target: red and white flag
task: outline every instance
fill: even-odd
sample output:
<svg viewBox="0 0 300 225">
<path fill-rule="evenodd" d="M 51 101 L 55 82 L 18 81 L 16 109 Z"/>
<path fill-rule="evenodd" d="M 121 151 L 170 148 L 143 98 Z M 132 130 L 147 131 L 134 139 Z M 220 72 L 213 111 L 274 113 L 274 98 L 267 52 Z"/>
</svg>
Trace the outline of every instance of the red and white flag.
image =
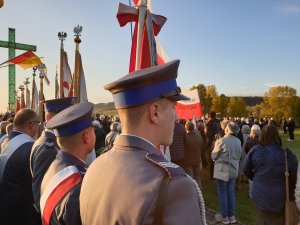
<svg viewBox="0 0 300 225">
<path fill-rule="evenodd" d="M 68 61 L 68 56 L 66 52 L 64 50 L 63 58 L 64 56 L 63 60 L 64 64 L 63 66 L 64 70 L 64 74 L 63 89 L 64 96 L 60 96 L 63 97 L 67 97 L 69 94 L 71 88 L 72 76 L 70 68 Z"/>
</svg>

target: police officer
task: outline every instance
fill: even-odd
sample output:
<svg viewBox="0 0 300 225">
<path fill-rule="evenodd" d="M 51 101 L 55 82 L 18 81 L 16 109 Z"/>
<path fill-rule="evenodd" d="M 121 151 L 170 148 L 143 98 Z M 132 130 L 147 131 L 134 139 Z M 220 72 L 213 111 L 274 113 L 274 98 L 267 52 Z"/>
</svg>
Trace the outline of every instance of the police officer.
<svg viewBox="0 0 300 225">
<path fill-rule="evenodd" d="M 32 187 L 35 206 L 36 210 L 40 213 L 39 200 L 40 202 L 40 193 L 41 183 L 44 176 L 47 170 L 55 158 L 58 150 L 58 146 L 56 140 L 53 129 L 46 128 L 42 133 L 42 135 L 37 139 L 32 148 L 30 158 L 30 166 L 32 177 Z M 45 119 L 48 123 L 56 114 L 65 109 L 76 103 L 76 97 L 65 97 L 67 98 L 53 99 L 44 101 L 45 115 Z"/>
<path fill-rule="evenodd" d="M 86 165 L 84 161 L 89 153 L 93 150 L 95 143 L 95 138 L 94 129 L 92 126 L 92 116 L 93 104 L 88 102 L 76 104 L 60 112 L 47 123 L 46 127 L 54 130 L 60 150 L 57 154 L 55 159 L 47 171 L 43 179 L 41 187 L 41 193 L 40 206 L 43 225 L 54 224 L 69 224 L 74 225 L 81 224 L 79 209 L 79 196 L 82 178 L 86 170 Z"/>
<path fill-rule="evenodd" d="M 158 145 L 170 145 L 172 142 L 175 118 L 175 109 L 176 101 L 189 99 L 180 93 L 180 88 L 177 87 L 176 81 L 179 59 L 165 64 L 133 72 L 104 87 L 113 94 L 114 101 L 122 123 L 122 134 L 117 136 L 112 149 L 95 160 L 86 173 L 82 186 L 80 197 L 80 208 L 81 218 L 84 225 L 90 225 L 103 224 L 107 225 L 122 224 L 132 225 L 151 224 L 166 224 L 179 225 L 186 224 L 193 225 L 206 224 L 204 202 L 201 193 L 195 181 L 186 175 L 183 169 L 177 165 L 167 161 L 157 149 Z"/>
</svg>

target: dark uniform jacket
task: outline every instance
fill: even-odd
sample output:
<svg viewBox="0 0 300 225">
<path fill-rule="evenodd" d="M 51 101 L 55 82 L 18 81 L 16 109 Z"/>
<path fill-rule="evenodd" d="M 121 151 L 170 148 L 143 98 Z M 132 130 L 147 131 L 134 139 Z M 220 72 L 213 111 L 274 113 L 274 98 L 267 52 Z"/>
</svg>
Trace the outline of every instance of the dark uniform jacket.
<svg viewBox="0 0 300 225">
<path fill-rule="evenodd" d="M 81 183 L 79 183 L 70 190 L 59 202 L 53 211 L 50 221 L 50 224 L 53 225 L 57 224 L 58 225 L 62 224 L 69 225 L 81 225 L 81 222 L 79 210 L 79 198 Z M 86 166 L 84 162 L 77 158 L 72 155 L 62 151 L 58 151 L 56 158 L 51 165 L 46 173 L 42 182 L 41 189 L 41 197 L 48 183 L 51 179 L 54 176 L 63 169 L 69 166 L 76 166 L 80 174 L 82 179 L 86 171 Z"/>
<path fill-rule="evenodd" d="M 0 186 L 0 224 L 5 224 L 6 218 L 12 224 L 20 224 L 25 225 L 30 224 L 34 219 L 33 197 L 31 185 L 32 181 L 30 170 L 29 161 L 30 154 L 33 143 L 33 139 L 32 142 L 26 142 L 20 145 L 7 161 Z M 23 133 L 16 131 L 12 131 L 9 136 L 9 141 L 16 137 Z"/>
<path fill-rule="evenodd" d="M 39 138 L 34 144 L 31 151 L 30 162 L 31 171 L 32 175 L 32 188 L 35 206 L 38 212 L 40 211 L 39 200 L 40 202 L 40 190 L 42 181 L 45 174 L 48 169 L 55 158 L 57 154 L 57 152 L 59 148 L 56 141 L 56 138 L 53 131 L 48 129 L 45 129 L 42 134 Z"/>
<path fill-rule="evenodd" d="M 199 201 L 197 195 L 196 187 L 192 180 L 186 176 L 182 168 L 177 165 L 167 161 L 163 157 L 151 143 L 139 137 L 128 135 L 118 135 L 111 150 L 97 158 L 89 168 L 84 179 L 80 196 L 80 211 L 83 225 L 97 225 L 101 224 L 110 225 L 121 224 L 140 225 L 153 224 L 154 213 L 156 208 L 156 204 L 160 186 L 165 175 L 169 176 L 170 182 L 168 187 L 163 217 L 163 224 L 181 225 L 185 224 L 194 225 L 202 224 Z"/>
</svg>

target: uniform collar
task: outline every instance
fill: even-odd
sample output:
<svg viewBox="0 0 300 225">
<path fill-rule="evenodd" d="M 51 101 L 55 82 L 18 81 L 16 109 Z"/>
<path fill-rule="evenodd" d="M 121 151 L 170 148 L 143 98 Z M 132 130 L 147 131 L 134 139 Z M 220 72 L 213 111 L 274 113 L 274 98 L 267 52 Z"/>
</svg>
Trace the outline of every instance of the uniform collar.
<svg viewBox="0 0 300 225">
<path fill-rule="evenodd" d="M 66 152 L 59 150 L 61 151 L 58 151 L 56 158 L 63 161 L 69 162 L 69 163 L 85 169 L 87 169 L 87 167 L 85 163 L 81 160 L 74 156 Z"/>
<path fill-rule="evenodd" d="M 149 141 L 141 137 L 129 134 L 121 134 L 116 137 L 114 144 L 115 145 L 130 147 L 137 148 L 145 150 L 150 153 L 158 153 L 158 152 L 155 146 Z"/>
</svg>

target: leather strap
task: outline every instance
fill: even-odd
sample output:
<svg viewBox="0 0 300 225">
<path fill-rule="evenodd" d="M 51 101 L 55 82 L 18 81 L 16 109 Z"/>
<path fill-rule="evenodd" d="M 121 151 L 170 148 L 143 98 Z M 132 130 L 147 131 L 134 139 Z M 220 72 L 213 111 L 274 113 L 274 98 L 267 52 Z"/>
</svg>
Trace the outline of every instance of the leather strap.
<svg viewBox="0 0 300 225">
<path fill-rule="evenodd" d="M 156 204 L 156 208 L 154 214 L 154 218 L 153 225 L 159 225 L 163 224 L 163 217 L 164 209 L 166 204 L 168 188 L 170 181 L 170 176 L 169 178 L 168 174 L 165 174 L 163 179 L 161 183 L 158 195 L 157 203 Z"/>
</svg>

